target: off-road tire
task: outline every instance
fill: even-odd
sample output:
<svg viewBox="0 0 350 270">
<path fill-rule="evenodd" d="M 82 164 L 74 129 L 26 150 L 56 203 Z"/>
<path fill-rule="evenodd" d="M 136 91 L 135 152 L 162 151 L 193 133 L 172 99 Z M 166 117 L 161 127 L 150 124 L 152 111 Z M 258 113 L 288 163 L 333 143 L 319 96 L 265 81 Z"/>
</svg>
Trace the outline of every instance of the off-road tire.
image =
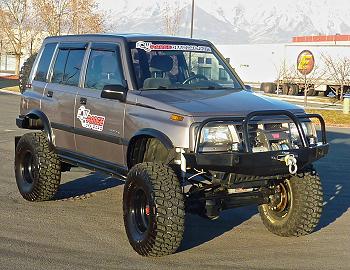
<svg viewBox="0 0 350 270">
<path fill-rule="evenodd" d="M 264 92 L 265 93 L 275 93 L 277 88 L 277 85 L 274 83 L 268 82 L 264 82 L 266 83 L 261 83 L 260 90 Z"/>
<path fill-rule="evenodd" d="M 25 90 L 28 82 L 32 67 L 36 58 L 37 54 L 37 53 L 33 54 L 32 54 L 23 64 L 20 70 L 19 75 L 19 85 L 20 91 L 22 94 Z"/>
<path fill-rule="evenodd" d="M 320 220 L 323 204 L 323 195 L 321 181 L 316 171 L 311 171 L 301 173 L 285 181 L 290 188 L 289 208 L 285 215 L 281 217 L 267 204 L 259 206 L 260 215 L 264 224 L 269 231 L 277 235 L 286 237 L 295 236 L 301 236 L 309 234 L 314 230 Z"/>
<path fill-rule="evenodd" d="M 123 200 L 124 224 L 129 241 L 134 250 L 142 256 L 162 256 L 174 253 L 180 245 L 183 237 L 185 212 L 184 209 L 184 197 L 181 190 L 181 186 L 178 178 L 174 172 L 169 166 L 159 163 L 146 162 L 135 165 L 128 174 L 124 189 Z M 143 231 L 141 231 L 136 218 L 138 211 L 134 207 L 139 188 L 147 199 L 146 208 L 148 207 L 148 215 L 146 210 L 144 216 L 148 221 L 148 226 L 142 227 Z"/>
<path fill-rule="evenodd" d="M 29 201 L 42 201 L 51 200 L 55 195 L 59 188 L 61 176 L 61 163 L 59 158 L 55 152 L 49 148 L 49 143 L 47 137 L 44 132 L 37 132 L 35 133 L 27 133 L 21 137 L 16 147 L 15 158 L 15 171 L 17 186 L 23 198 Z"/>
</svg>

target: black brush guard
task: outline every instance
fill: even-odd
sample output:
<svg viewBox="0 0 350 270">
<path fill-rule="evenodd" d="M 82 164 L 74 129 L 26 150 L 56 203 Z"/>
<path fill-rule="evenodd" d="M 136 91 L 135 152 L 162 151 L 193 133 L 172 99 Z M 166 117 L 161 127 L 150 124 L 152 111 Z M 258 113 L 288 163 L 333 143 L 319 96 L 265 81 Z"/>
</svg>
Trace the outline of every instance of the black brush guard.
<svg viewBox="0 0 350 270">
<path fill-rule="evenodd" d="M 195 145 L 194 152 L 184 154 L 187 162 L 193 168 L 223 172 L 257 176 L 264 176 L 285 175 L 290 173 L 285 163 L 280 160 L 285 156 L 292 154 L 296 157 L 299 170 L 303 168 L 307 165 L 325 156 L 328 152 L 329 147 L 326 136 L 325 123 L 322 117 L 317 114 L 306 114 L 297 116 L 288 111 L 282 110 L 273 110 L 269 111 L 257 111 L 249 113 L 246 117 L 224 117 L 207 119 L 199 125 Z M 249 134 L 248 127 L 253 118 L 261 116 L 267 117 L 272 116 L 286 116 L 295 123 L 301 142 L 301 147 L 297 149 L 281 150 L 277 151 L 259 152 L 253 153 L 252 149 L 249 143 Z M 242 128 L 244 147 L 244 151 L 238 152 L 199 152 L 200 137 L 203 127 L 211 122 L 234 122 L 242 123 Z M 321 128 L 322 144 L 310 145 L 302 127 L 300 120 L 305 119 L 311 119 L 316 118 L 319 120 Z"/>
</svg>

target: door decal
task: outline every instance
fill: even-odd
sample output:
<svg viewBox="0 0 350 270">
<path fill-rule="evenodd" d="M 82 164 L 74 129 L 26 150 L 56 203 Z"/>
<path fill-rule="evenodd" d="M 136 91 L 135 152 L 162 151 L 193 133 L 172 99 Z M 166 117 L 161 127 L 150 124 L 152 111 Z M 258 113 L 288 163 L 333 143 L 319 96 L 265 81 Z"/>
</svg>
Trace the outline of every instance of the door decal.
<svg viewBox="0 0 350 270">
<path fill-rule="evenodd" d="M 103 131 L 105 121 L 105 117 L 103 116 L 101 116 L 90 114 L 90 109 L 88 109 L 84 106 L 80 106 L 77 113 L 77 118 L 80 120 L 82 127 L 89 129 L 91 129 L 97 131 Z"/>
</svg>

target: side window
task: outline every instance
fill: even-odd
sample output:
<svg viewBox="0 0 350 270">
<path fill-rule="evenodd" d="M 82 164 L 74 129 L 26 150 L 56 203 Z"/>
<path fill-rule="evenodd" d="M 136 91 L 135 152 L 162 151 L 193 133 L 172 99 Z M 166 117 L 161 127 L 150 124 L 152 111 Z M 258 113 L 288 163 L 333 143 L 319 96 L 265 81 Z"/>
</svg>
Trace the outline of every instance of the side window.
<svg viewBox="0 0 350 270">
<path fill-rule="evenodd" d="M 63 83 L 63 78 L 65 67 L 65 66 L 69 52 L 69 50 L 59 50 L 54 67 L 53 71 L 53 75 L 51 81 L 51 82 L 56 83 Z"/>
<path fill-rule="evenodd" d="M 47 76 L 50 63 L 56 47 L 57 43 L 48 43 L 50 44 L 46 44 L 40 58 L 38 66 L 34 79 L 35 80 L 39 81 L 46 82 L 46 78 Z"/>
<path fill-rule="evenodd" d="M 79 82 L 79 78 L 82 64 L 85 52 L 85 50 L 78 49 L 68 50 L 64 49 L 59 51 L 55 64 L 53 72 L 53 76 L 51 81 L 54 83 L 66 84 L 67 85 L 78 86 Z"/>
<path fill-rule="evenodd" d="M 103 89 L 105 85 L 123 85 L 124 83 L 122 68 L 119 52 L 118 50 L 111 51 L 107 51 L 97 50 L 92 49 L 90 55 L 86 74 L 85 83 L 85 87 L 99 90 Z"/>
</svg>

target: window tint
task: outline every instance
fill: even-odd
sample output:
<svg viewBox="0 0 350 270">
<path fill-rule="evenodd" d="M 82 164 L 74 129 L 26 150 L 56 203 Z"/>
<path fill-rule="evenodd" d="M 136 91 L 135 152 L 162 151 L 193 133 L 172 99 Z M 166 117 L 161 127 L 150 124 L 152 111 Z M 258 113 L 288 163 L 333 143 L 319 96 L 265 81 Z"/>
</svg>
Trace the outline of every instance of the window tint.
<svg viewBox="0 0 350 270">
<path fill-rule="evenodd" d="M 85 88 L 91 88 L 101 90 L 103 89 L 105 85 L 123 85 L 123 78 L 121 65 L 120 60 L 119 51 L 108 51 L 92 50 L 90 56 L 87 69 L 85 81 Z"/>
<path fill-rule="evenodd" d="M 65 84 L 74 86 L 78 86 L 80 73 L 81 68 L 85 52 L 85 50 L 60 50 L 57 56 L 53 72 L 53 76 L 51 81 L 55 83 Z"/>
<path fill-rule="evenodd" d="M 85 52 L 85 50 L 70 50 L 68 56 L 63 79 L 65 84 L 74 86 L 78 86 L 80 73 L 81 68 Z"/>
<path fill-rule="evenodd" d="M 61 83 L 63 82 L 63 78 L 65 66 L 67 59 L 69 51 L 70 50 L 59 50 L 54 67 L 53 74 L 51 81 L 51 82 L 56 83 Z"/>
<path fill-rule="evenodd" d="M 41 56 L 36 73 L 34 80 L 45 82 L 46 80 L 47 75 L 50 63 L 57 44 L 58 43 L 48 43 L 50 44 L 46 44 Z"/>
</svg>

